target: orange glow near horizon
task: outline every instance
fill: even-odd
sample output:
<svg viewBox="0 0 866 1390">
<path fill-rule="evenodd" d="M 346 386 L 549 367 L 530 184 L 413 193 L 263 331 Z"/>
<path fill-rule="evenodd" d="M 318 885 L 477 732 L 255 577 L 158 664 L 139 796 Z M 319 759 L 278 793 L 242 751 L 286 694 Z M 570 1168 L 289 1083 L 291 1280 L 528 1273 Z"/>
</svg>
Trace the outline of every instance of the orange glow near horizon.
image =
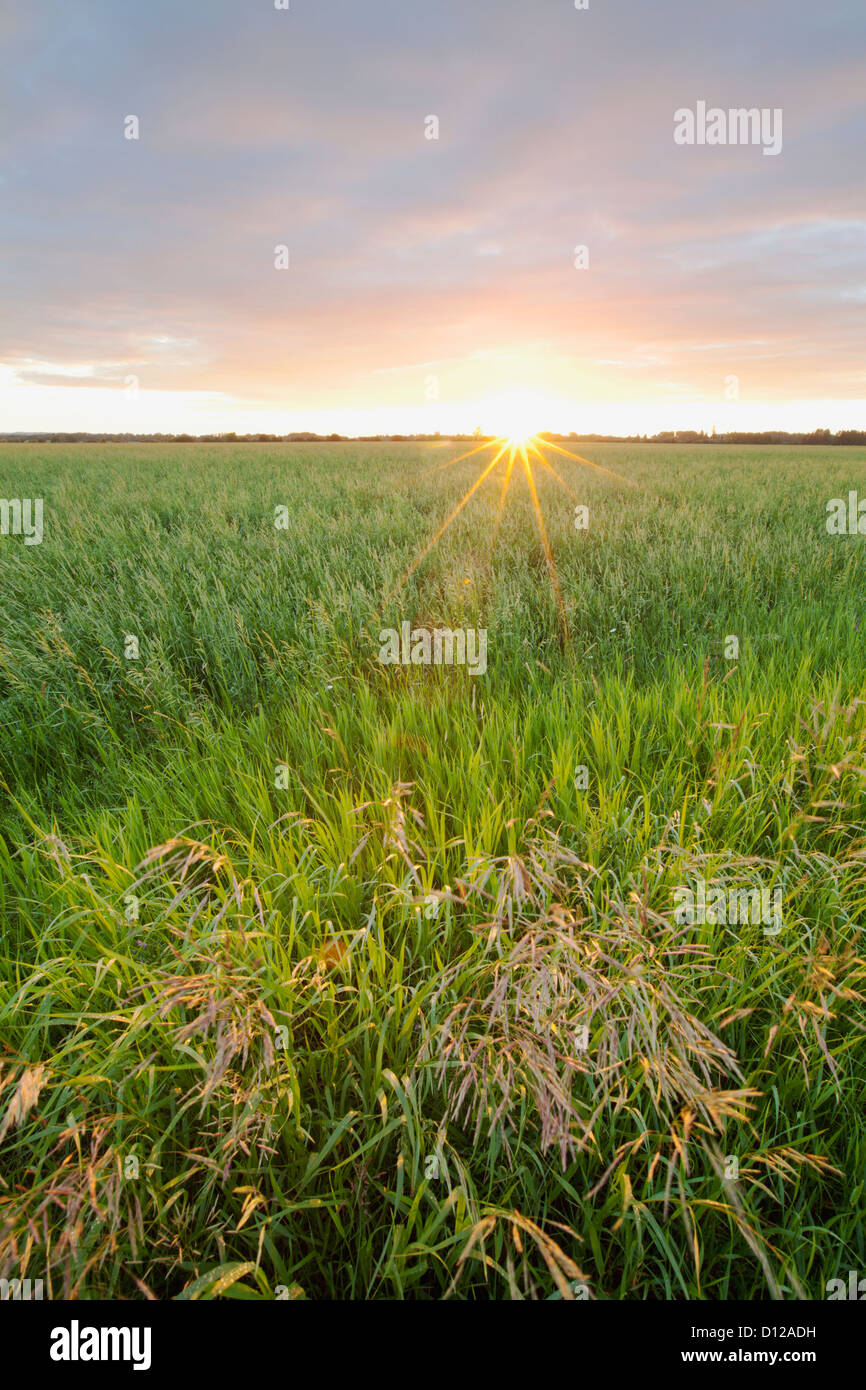
<svg viewBox="0 0 866 1390">
<path fill-rule="evenodd" d="M 176 389 L 167 366 L 144 357 L 121 364 L 82 360 L 73 365 L 39 360 L 0 361 L 0 396 L 3 432 L 180 433 L 286 434 L 297 431 L 346 436 L 432 435 L 469 437 L 479 427 L 485 438 L 502 437 L 519 444 L 544 431 L 566 437 L 572 432 L 626 437 L 672 430 L 690 430 L 720 433 L 777 429 L 808 433 L 821 425 L 832 430 L 863 427 L 863 399 L 786 398 L 776 394 L 731 401 L 724 399 L 703 379 L 674 394 L 625 371 L 581 362 L 579 373 L 573 363 L 517 351 L 487 360 L 455 359 L 443 380 L 441 398 L 418 403 L 418 378 L 424 366 L 400 368 L 386 378 L 375 368 L 360 378 L 298 382 L 290 402 L 265 381 L 265 365 L 254 355 L 216 374 L 209 368 L 196 370 L 196 388 Z M 495 380 L 510 384 L 518 375 L 532 384 L 528 390 L 515 386 L 491 388 Z"/>
</svg>

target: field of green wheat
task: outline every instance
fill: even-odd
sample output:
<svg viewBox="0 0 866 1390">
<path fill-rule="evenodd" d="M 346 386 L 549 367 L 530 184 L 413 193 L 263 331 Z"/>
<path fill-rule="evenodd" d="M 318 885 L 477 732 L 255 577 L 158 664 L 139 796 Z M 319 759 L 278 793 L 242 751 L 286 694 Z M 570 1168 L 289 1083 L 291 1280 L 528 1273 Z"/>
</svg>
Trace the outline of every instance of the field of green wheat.
<svg viewBox="0 0 866 1390">
<path fill-rule="evenodd" d="M 493 470 L 432 547 L 430 543 L 490 458 L 447 444 L 0 445 L 0 498 L 43 500 L 43 540 L 0 535 L 0 1278 L 42 1278 L 51 1298 L 437 1299 L 825 1299 L 828 1280 L 865 1268 L 866 989 L 866 537 L 827 534 L 827 501 L 866 491 L 866 449 L 583 445 L 606 473 L 552 453 L 558 475 L 532 470 L 551 556 L 546 555 L 527 478 L 517 467 L 502 508 L 502 467 Z M 402 626 L 486 631 L 487 667 L 382 664 L 379 632 Z M 676 894 L 695 885 L 781 894 L 781 920 L 681 919 Z"/>
</svg>

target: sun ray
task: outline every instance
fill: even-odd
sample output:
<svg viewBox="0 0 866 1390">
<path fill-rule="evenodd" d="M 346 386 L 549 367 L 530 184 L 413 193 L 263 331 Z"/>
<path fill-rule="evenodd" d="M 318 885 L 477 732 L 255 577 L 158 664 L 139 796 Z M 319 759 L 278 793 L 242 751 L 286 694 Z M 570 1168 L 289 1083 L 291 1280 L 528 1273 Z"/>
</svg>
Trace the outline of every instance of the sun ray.
<svg viewBox="0 0 866 1390">
<path fill-rule="evenodd" d="M 564 449 L 547 439 L 539 437 L 540 442 L 550 448 L 576 461 L 628 484 L 628 485 L 640 487 L 636 480 L 627 477 L 581 456 Z"/>
<path fill-rule="evenodd" d="M 444 533 L 456 518 L 499 461 L 508 446 L 506 441 L 469 490 L 454 509 L 407 571 L 403 578 L 387 596 L 382 605 L 383 609 L 390 601 L 405 585 Z"/>
<path fill-rule="evenodd" d="M 495 546 L 503 519 L 505 506 L 516 462 L 520 458 L 530 494 L 538 532 L 558 612 L 565 645 L 571 649 L 572 641 L 561 586 L 539 499 L 530 454 L 554 478 L 563 490 L 576 501 L 578 496 L 545 455 L 544 450 L 551 449 L 580 464 L 587 466 L 620 482 L 640 487 L 634 480 L 568 450 L 540 435 L 527 433 L 502 436 L 486 440 L 472 449 L 419 475 L 423 477 L 445 470 L 491 448 L 497 450 L 492 458 L 385 599 L 379 611 L 380 616 L 385 607 L 406 584 L 470 500 L 506 454 L 508 453 L 491 540 L 491 551 Z"/>
<path fill-rule="evenodd" d="M 526 446 L 522 444 L 521 451 L 524 469 L 532 499 L 536 517 L 536 521 L 559 611 L 564 638 L 567 646 L 571 646 L 571 637 L 557 571 L 547 534 L 531 468 L 527 455 Z"/>
<path fill-rule="evenodd" d="M 513 444 L 510 449 L 510 455 L 504 477 L 491 543 L 491 551 L 494 547 L 500 529 L 506 497 L 508 492 L 516 458 L 516 452 Z"/>
<path fill-rule="evenodd" d="M 572 498 L 577 504 L 580 500 L 577 494 L 562 478 L 545 457 L 536 443 L 530 440 L 529 447 L 549 473 L 551 473 L 561 486 Z"/>
<path fill-rule="evenodd" d="M 451 467 L 461 462 L 486 449 L 493 447 L 502 441 L 494 439 L 485 442 L 479 445 L 475 448 L 453 459 L 425 471 L 418 476 L 423 477 L 428 477 L 435 473 Z"/>
</svg>

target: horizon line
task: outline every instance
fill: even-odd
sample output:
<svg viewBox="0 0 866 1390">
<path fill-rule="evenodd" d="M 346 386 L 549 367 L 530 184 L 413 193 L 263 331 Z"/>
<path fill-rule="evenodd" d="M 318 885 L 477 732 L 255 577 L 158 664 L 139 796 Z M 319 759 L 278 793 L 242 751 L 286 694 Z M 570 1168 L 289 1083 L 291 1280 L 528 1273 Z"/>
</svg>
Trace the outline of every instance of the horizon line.
<svg viewBox="0 0 866 1390">
<path fill-rule="evenodd" d="M 0 432 L 0 443 L 134 442 L 316 443 L 337 442 L 438 442 L 484 440 L 494 441 L 502 436 L 479 431 L 455 432 L 383 433 L 348 435 L 335 432 L 323 434 L 308 430 L 291 431 L 280 434 L 257 431 L 246 434 L 229 431 L 194 434 L 184 431 L 159 431 L 137 432 L 65 430 L 42 430 L 38 429 Z M 654 434 L 613 435 L 596 432 L 565 432 L 542 430 L 533 436 L 540 439 L 604 443 L 757 443 L 772 442 L 802 444 L 826 443 L 837 444 L 866 444 L 866 426 L 832 431 L 824 427 L 793 431 L 776 428 L 763 430 L 711 431 L 688 429 L 659 431 Z"/>
</svg>

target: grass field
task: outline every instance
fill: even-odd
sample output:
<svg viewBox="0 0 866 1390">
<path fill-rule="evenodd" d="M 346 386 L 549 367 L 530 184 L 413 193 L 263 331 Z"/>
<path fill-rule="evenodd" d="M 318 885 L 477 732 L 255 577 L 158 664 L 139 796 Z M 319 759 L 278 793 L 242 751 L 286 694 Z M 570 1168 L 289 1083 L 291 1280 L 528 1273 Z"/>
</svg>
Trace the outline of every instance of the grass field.
<svg viewBox="0 0 866 1390">
<path fill-rule="evenodd" d="M 582 446 L 617 479 L 551 453 L 569 494 L 543 469 L 534 474 L 565 611 L 560 612 L 525 479 L 517 471 L 500 517 L 501 468 L 486 480 L 401 589 L 400 581 L 479 474 L 486 454 L 446 467 L 458 445 L 0 446 L 0 497 L 44 499 L 44 541 L 0 536 L 0 1276 L 43 1278 L 52 1297 L 521 1299 L 824 1298 L 827 1281 L 866 1268 L 863 1129 L 866 864 L 866 538 L 826 534 L 826 502 L 866 488 L 866 450 Z M 487 670 L 381 664 L 379 630 L 421 626 L 487 630 Z M 783 923 L 678 920 L 675 892 L 694 883 L 782 893 Z M 589 508 L 588 529 L 575 529 L 575 499 Z"/>
</svg>

